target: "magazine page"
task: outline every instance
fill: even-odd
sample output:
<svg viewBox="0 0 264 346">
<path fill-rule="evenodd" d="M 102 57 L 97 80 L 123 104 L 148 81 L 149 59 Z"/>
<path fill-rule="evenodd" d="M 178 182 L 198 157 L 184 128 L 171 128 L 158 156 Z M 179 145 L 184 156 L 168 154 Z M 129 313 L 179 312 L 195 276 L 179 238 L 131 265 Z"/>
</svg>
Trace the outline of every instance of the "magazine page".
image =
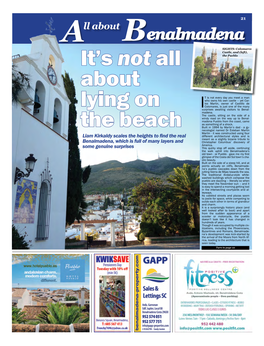
<svg viewBox="0 0 264 346">
<path fill-rule="evenodd" d="M 114 248 L 122 238 L 122 231 L 129 245 L 144 245 L 145 251 L 154 244 L 162 244 L 160 248 L 189 249 L 252 249 L 251 214 L 251 191 L 252 187 L 251 150 L 251 102 L 254 83 L 254 50 L 251 46 L 252 14 L 228 14 L 136 14 L 115 14 L 89 15 L 90 22 L 85 14 L 24 14 L 14 13 L 13 18 L 13 80 L 18 81 L 21 77 L 26 86 L 14 96 L 13 117 L 13 168 L 14 172 L 13 201 L 13 225 L 19 230 L 27 223 L 25 239 L 33 249 L 70 249 L 76 246 L 86 248 L 89 235 L 93 237 L 92 247 L 104 242 Z M 70 208 L 74 208 L 78 174 L 82 174 L 81 220 Z M 34 152 L 24 160 L 34 166 L 26 175 L 22 170 L 24 157 L 29 152 Z M 29 32 L 19 30 L 24 20 L 34 23 Z M 121 213 L 125 213 L 125 232 L 122 226 Z M 20 145 L 21 138 L 28 136 L 29 140 Z M 37 144 L 46 141 L 45 150 Z M 65 212 L 68 228 L 65 238 Z M 40 188 L 40 202 L 35 191 Z M 52 204 L 57 206 L 55 218 Z M 170 29 L 177 22 L 176 30 Z M 82 167 L 77 171 L 80 159 Z"/>
<path fill-rule="evenodd" d="M 141 337 L 144 342 L 164 342 L 164 337 L 177 342 L 210 341 L 210 335 L 222 342 L 239 339 L 250 341 L 256 329 L 253 291 L 256 266 L 252 259 L 261 243 L 255 230 L 257 209 L 253 189 L 256 180 L 253 169 L 255 141 L 262 137 L 254 133 L 253 126 L 257 121 L 256 97 L 261 91 L 256 85 L 258 78 L 258 45 L 253 9 L 241 7 L 244 12 L 233 11 L 231 6 L 224 11 L 205 10 L 181 11 L 174 6 L 166 11 L 143 6 L 131 11 L 106 4 L 105 10 L 77 10 L 78 6 L 67 11 L 55 9 L 30 11 L 12 10 L 12 126 L 11 214 L 12 230 L 12 337 L 26 340 L 35 332 L 45 332 L 43 340 L 57 332 L 68 342 L 75 338 L 106 342 L 116 341 L 119 335 L 131 342 Z M 66 340 L 65 333 L 82 332 L 71 336 Z"/>
</svg>

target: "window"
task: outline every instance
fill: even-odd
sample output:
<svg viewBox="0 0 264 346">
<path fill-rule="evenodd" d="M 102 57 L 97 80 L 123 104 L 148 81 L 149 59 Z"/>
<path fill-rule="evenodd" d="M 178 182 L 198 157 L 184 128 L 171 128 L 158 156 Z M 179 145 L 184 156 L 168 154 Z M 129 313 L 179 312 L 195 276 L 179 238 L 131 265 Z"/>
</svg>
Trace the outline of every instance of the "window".
<svg viewBox="0 0 264 346">
<path fill-rule="evenodd" d="M 52 178 L 50 172 L 48 168 L 48 160 L 47 162 L 47 169 L 45 169 L 41 175 L 41 183 L 39 199 L 39 205 L 38 214 L 37 229 L 36 240 L 43 240 L 48 239 L 49 235 L 50 212 L 51 196 L 51 184 Z"/>
<path fill-rule="evenodd" d="M 44 122 L 44 114 L 45 96 L 45 89 L 43 84 L 39 81 L 37 81 L 35 89 L 34 103 L 34 107 L 33 111 L 34 116 L 40 120 L 40 121 Z"/>
<path fill-rule="evenodd" d="M 62 115 L 62 106 L 61 101 L 57 98 L 56 98 L 54 103 L 53 118 L 53 130 L 57 132 L 58 134 L 62 134 L 61 133 L 62 120 L 61 122 Z"/>
<path fill-rule="evenodd" d="M 55 69 L 55 60 L 53 56 L 51 54 L 49 57 L 49 66 L 50 66 L 54 67 L 52 68 Z"/>
</svg>

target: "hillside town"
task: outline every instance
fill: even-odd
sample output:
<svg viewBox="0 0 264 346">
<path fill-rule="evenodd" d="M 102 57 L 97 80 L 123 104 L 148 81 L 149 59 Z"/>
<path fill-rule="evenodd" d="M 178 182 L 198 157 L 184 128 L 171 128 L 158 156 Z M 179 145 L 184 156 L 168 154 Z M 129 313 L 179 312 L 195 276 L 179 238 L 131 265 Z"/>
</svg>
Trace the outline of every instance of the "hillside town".
<svg viewBox="0 0 264 346">
<path fill-rule="evenodd" d="M 38 320 L 38 316 L 42 310 L 47 310 L 47 304 L 52 303 L 60 303 L 65 305 L 68 307 L 75 305 L 84 307 L 89 313 L 90 290 L 82 286 L 79 290 L 65 289 L 59 289 L 51 290 L 48 288 L 44 288 L 32 289 L 20 287 L 12 287 L 12 307 L 19 308 L 23 312 L 25 312 L 25 318 L 31 321 Z"/>
<path fill-rule="evenodd" d="M 103 195 L 95 194 L 93 195 L 86 195 L 85 199 L 88 205 L 85 216 L 82 218 L 88 223 L 85 223 L 85 230 L 84 239 L 88 236 L 93 236 L 94 239 L 101 240 L 111 240 L 111 225 L 110 220 L 115 220 L 115 240 L 122 240 L 124 237 L 124 232 L 127 240 L 136 240 L 140 227 L 140 222 L 141 216 L 137 216 L 134 212 L 134 207 L 125 205 L 122 210 L 121 201 L 123 198 L 127 200 L 127 196 L 122 194 L 113 194 Z M 77 222 L 66 228 L 65 233 L 65 240 L 70 239 L 83 240 L 81 234 L 81 225 Z M 124 220 L 124 226 L 123 223 L 123 218 Z"/>
</svg>

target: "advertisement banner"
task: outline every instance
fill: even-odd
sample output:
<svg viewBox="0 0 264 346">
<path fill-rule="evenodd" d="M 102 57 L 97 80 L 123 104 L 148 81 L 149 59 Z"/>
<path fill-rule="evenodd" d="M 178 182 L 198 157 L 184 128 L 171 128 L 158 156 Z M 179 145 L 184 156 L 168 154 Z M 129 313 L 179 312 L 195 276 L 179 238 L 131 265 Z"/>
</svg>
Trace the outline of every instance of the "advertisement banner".
<svg viewBox="0 0 264 346">
<path fill-rule="evenodd" d="M 148 253 L 146 254 L 134 254 L 134 332 L 171 332 L 171 281 L 171 255 L 162 253 L 156 254 Z"/>
<path fill-rule="evenodd" d="M 12 332 L 18 332 L 90 332 L 90 255 L 86 254 L 32 254 L 12 254 Z"/>
<path fill-rule="evenodd" d="M 94 257 L 94 332 L 131 332 L 130 302 L 130 271 L 131 259 L 129 254 L 95 254 Z"/>
<path fill-rule="evenodd" d="M 231 255 L 227 256 L 205 255 L 192 255 L 175 255 L 174 279 L 175 291 L 174 305 L 175 332 L 247 332 L 252 331 L 252 292 L 249 284 L 252 280 L 252 259 L 251 255 Z"/>
</svg>

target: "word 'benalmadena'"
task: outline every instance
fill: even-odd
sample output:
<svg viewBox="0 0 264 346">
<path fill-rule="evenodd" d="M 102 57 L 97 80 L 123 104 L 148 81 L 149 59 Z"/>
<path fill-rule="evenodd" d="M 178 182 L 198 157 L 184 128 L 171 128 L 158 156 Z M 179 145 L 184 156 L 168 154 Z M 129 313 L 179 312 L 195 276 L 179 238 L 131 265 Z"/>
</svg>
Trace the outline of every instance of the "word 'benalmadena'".
<svg viewBox="0 0 264 346">
<path fill-rule="evenodd" d="M 143 29 L 147 26 L 147 21 L 143 19 L 127 19 L 128 23 L 129 22 L 125 38 L 121 41 L 138 41 L 143 40 L 146 36 L 146 39 L 151 41 L 154 40 L 178 41 L 189 40 L 213 40 L 211 41 L 220 40 L 245 40 L 245 31 L 217 31 L 217 27 L 211 27 L 211 31 L 183 31 L 181 27 L 176 27 L 176 31 L 150 31 L 146 33 Z M 79 21 L 75 20 L 63 38 L 58 42 L 68 42 L 67 37 L 72 35 L 75 36 L 75 40 L 72 42 L 85 42 L 82 38 L 80 28 Z M 103 24 L 100 23 L 102 27 L 99 26 L 96 30 L 106 30 Z M 119 26 L 117 25 L 114 30 L 120 30 Z M 88 26 L 86 21 L 85 26 L 86 31 Z M 133 34 L 138 36 L 133 38 L 132 39 Z"/>
<path fill-rule="evenodd" d="M 238 32 L 230 31 L 217 31 L 217 27 L 211 27 L 212 31 L 197 31 L 199 32 L 191 31 L 182 31 L 182 27 L 176 27 L 176 31 L 148 31 L 146 38 L 149 40 L 169 40 L 167 41 L 176 40 L 245 40 L 244 31 L 236 31 Z M 129 23 L 125 38 L 121 41 L 138 41 L 143 39 L 146 34 L 144 30 L 142 30 L 147 24 L 146 20 L 138 19 L 128 19 Z M 135 31 L 139 34 L 137 37 L 132 39 L 133 32 Z M 137 20 L 140 23 L 138 27 L 135 27 L 135 23 Z"/>
</svg>

